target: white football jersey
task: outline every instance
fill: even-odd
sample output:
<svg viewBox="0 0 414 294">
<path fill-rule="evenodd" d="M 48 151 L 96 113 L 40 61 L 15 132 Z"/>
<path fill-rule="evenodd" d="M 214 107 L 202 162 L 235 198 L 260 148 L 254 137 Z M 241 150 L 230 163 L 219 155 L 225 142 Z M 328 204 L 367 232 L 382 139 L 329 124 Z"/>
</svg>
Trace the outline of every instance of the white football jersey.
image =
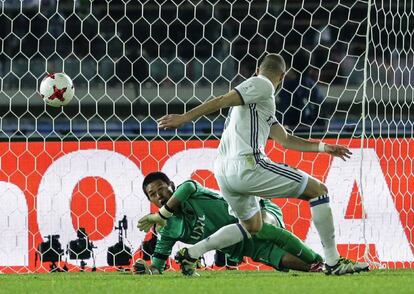
<svg viewBox="0 0 414 294">
<path fill-rule="evenodd" d="M 226 158 L 236 158 L 245 155 L 254 155 L 257 161 L 260 154 L 265 154 L 264 150 L 270 131 L 270 127 L 277 122 L 275 115 L 275 99 L 274 95 L 275 89 L 271 81 L 264 76 L 260 75 L 248 79 L 237 86 L 235 88 L 243 100 L 244 104 L 239 106 L 235 106 L 230 109 L 225 125 L 225 129 L 222 135 L 219 147 L 219 156 Z"/>
</svg>

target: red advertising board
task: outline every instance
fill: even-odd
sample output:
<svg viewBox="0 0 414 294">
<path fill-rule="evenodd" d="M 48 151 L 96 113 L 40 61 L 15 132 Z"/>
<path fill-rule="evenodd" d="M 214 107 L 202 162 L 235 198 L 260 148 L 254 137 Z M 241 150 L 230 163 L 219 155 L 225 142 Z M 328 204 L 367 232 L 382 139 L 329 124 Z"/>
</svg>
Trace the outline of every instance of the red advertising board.
<svg viewBox="0 0 414 294">
<path fill-rule="evenodd" d="M 2 208 L 0 228 L 4 240 L 0 242 L 0 269 L 4 272 L 16 272 L 36 271 L 39 266 L 35 253 L 38 246 L 44 239 L 45 235 L 60 233 L 64 247 L 79 227 L 85 228 L 91 240 L 102 246 L 97 263 L 97 267 L 104 267 L 106 249 L 116 238 L 115 226 L 120 215 L 127 215 L 131 226 L 131 240 L 136 249 L 144 237 L 135 227 L 137 220 L 151 210 L 141 190 L 142 178 L 150 172 L 163 169 L 176 183 L 190 177 L 211 188 L 218 189 L 212 171 L 212 164 L 218 144 L 218 140 L 200 141 L 156 141 L 53 142 L 0 142 L 0 204 Z M 271 159 L 297 167 L 326 182 L 329 189 L 336 225 L 338 244 L 341 254 L 357 259 L 363 258 L 366 238 L 371 259 L 393 267 L 414 267 L 414 139 L 394 139 L 368 140 L 364 152 L 360 150 L 361 140 L 341 139 L 339 143 L 349 146 L 354 153 L 350 161 L 342 162 L 325 154 L 286 151 L 269 141 L 267 151 Z M 317 244 L 311 224 L 311 216 L 308 202 L 293 199 L 274 199 L 282 207 L 287 228 L 313 246 Z"/>
</svg>

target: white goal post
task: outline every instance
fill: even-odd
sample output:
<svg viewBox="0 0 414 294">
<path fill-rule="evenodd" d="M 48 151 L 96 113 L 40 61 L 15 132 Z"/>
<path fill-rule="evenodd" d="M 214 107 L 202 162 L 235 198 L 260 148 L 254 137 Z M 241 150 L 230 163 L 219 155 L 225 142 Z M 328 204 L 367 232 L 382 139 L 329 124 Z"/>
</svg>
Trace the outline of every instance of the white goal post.
<svg viewBox="0 0 414 294">
<path fill-rule="evenodd" d="M 50 264 L 39 259 L 39 246 L 48 239 L 58 241 L 63 251 L 53 248 L 60 260 L 53 266 L 78 270 L 82 259 L 69 256 L 67 244 L 79 237 L 78 230 L 83 227 L 94 245 L 94 257 L 84 259 L 87 268 L 108 269 L 108 248 L 120 241 L 136 258 L 142 254 L 139 249 L 145 236 L 135 228 L 137 220 L 152 209 L 141 189 L 143 177 L 153 170 L 164 170 L 177 183 L 190 177 L 213 189 L 217 189 L 211 165 L 223 128 L 227 110 L 202 118 L 175 131 L 157 130 L 156 119 L 167 113 L 179 113 L 227 91 L 254 74 L 261 59 L 268 53 L 280 53 L 286 60 L 289 68 L 276 102 L 278 120 L 295 134 L 305 138 L 318 139 L 347 145 L 355 154 L 345 163 L 324 155 L 302 154 L 286 151 L 269 140 L 267 151 L 273 160 L 287 162 L 326 182 L 329 188 L 340 253 L 351 258 L 369 260 L 391 268 L 414 268 L 414 129 L 413 125 L 414 49 L 414 8 L 412 0 L 282 0 L 218 0 L 164 1 L 78 0 L 74 1 L 32 0 L 18 1 L 2 0 L 0 14 L 0 233 L 6 237 L 0 239 L 0 272 L 49 271 Z M 65 108 L 49 108 L 38 95 L 40 81 L 50 72 L 64 72 L 72 78 L 75 86 L 75 98 Z M 277 200 L 284 213 L 287 227 L 319 252 L 321 245 L 310 220 L 307 203 L 291 200 Z M 125 214 L 128 225 L 127 238 L 114 228 Z M 267 268 L 248 259 L 239 268 Z M 205 257 L 206 266 L 213 265 L 213 253 Z"/>
</svg>

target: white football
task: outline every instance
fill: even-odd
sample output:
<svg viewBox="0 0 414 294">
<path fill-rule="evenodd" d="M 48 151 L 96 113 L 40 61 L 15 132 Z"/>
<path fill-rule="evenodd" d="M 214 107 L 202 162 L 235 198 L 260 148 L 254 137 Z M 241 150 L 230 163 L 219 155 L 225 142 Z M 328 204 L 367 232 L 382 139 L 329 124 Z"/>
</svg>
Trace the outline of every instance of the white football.
<svg viewBox="0 0 414 294">
<path fill-rule="evenodd" d="M 51 73 L 44 78 L 41 83 L 39 91 L 42 98 L 47 105 L 54 107 L 59 107 L 67 105 L 72 99 L 74 95 L 74 88 L 72 80 L 64 73 Z"/>
</svg>

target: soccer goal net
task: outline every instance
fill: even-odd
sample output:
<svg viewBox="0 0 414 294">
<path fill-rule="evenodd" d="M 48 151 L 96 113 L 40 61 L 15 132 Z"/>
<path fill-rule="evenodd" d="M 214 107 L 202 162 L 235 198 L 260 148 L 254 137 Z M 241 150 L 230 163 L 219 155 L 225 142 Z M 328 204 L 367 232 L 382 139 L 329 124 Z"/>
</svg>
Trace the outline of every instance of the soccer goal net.
<svg viewBox="0 0 414 294">
<path fill-rule="evenodd" d="M 153 171 L 162 170 L 178 185 L 189 177 L 212 189 L 218 189 L 212 169 L 227 110 L 204 117 L 175 131 L 158 130 L 156 120 L 166 113 L 181 113 L 211 98 L 225 93 L 245 79 L 254 75 L 259 62 L 268 53 L 279 53 L 286 59 L 288 68 L 282 87 L 276 98 L 277 119 L 293 133 L 304 138 L 319 139 L 348 146 L 354 154 L 346 162 L 322 154 L 287 151 L 270 140 L 266 150 L 272 160 L 286 163 L 303 170 L 326 183 L 329 189 L 339 251 L 343 256 L 358 260 L 368 259 L 391 268 L 414 267 L 414 169 L 413 110 L 414 56 L 413 51 L 414 13 L 412 0 L 333 0 L 245 1 L 241 0 L 141 1 L 102 0 L 56 1 L 50 0 L 12 1 L 1 1 L 0 22 L 1 49 L 0 64 L 0 271 L 8 273 L 33 271 L 128 268 L 134 259 L 144 256 L 151 257 L 151 242 L 147 242 L 143 253 L 142 241 L 150 239 L 135 227 L 139 218 L 154 210 L 141 189 L 144 176 Z M 322 252 L 320 242 L 311 221 L 308 203 L 296 200 L 276 199 L 276 203 L 283 209 L 285 226 L 317 251 Z M 76 97 L 62 109 L 46 106 L 38 93 L 40 83 L 47 73 L 63 72 L 73 79 Z M 228 264 L 237 268 L 264 269 L 268 267 L 247 258 L 240 264 Z M 215 261 L 214 252 L 204 256 L 204 264 L 211 267 Z M 226 259 L 219 255 L 216 259 L 218 268 L 226 265 Z M 167 266 L 176 267 L 171 259 Z"/>
</svg>

